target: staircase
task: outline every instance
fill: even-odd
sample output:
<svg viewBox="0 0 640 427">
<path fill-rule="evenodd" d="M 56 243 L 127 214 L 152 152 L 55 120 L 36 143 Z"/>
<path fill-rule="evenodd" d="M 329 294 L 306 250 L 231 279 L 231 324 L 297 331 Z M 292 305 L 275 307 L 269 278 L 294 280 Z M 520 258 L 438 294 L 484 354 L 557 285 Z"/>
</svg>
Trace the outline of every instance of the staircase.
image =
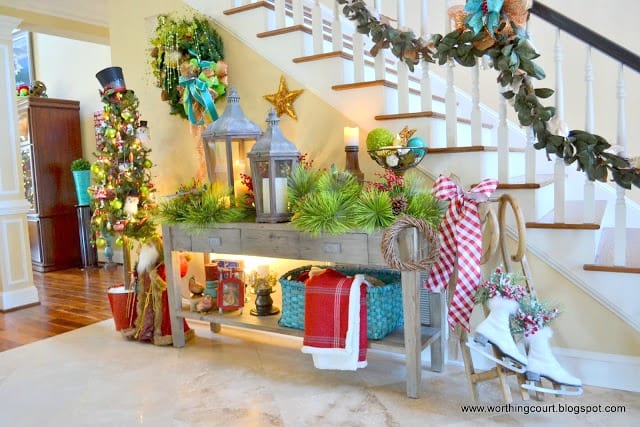
<svg viewBox="0 0 640 427">
<path fill-rule="evenodd" d="M 640 331 L 640 258 L 631 248 L 640 244 L 640 206 L 618 187 L 606 184 L 586 182 L 584 174 L 557 162 L 547 160 L 545 153 L 532 149 L 532 137 L 509 116 L 511 108 L 497 92 L 493 70 L 480 73 L 482 63 L 473 68 L 430 65 L 418 66 L 413 73 L 390 56 L 371 58 L 366 52 L 370 41 L 357 34 L 333 1 L 229 1 L 227 9 L 207 0 L 184 0 L 193 8 L 213 18 L 221 26 L 328 103 L 358 125 L 364 133 L 376 127 L 385 127 L 397 132 L 405 125 L 419 129 L 421 135 L 429 135 L 429 152 L 417 169 L 433 180 L 440 174 L 456 174 L 466 188 L 486 177 L 498 178 L 501 183 L 498 192 L 508 192 L 518 198 L 527 222 L 527 238 L 529 251 L 619 317 L 636 330 Z M 563 92 L 560 30 L 556 27 L 556 41 L 547 50 L 536 42 L 536 30 L 550 25 L 537 16 L 558 18 L 545 7 L 535 3 L 529 29 L 539 51 L 555 60 L 556 94 Z M 427 3 L 437 16 L 444 17 L 444 1 L 398 2 L 396 12 L 385 14 L 396 17 L 400 26 L 409 25 L 407 18 L 416 15 L 404 12 L 405 3 L 420 3 L 424 10 L 417 25 L 423 34 L 432 20 L 425 18 Z M 623 113 L 619 113 L 616 141 L 626 146 L 626 126 Z M 624 109 L 624 80 L 618 75 L 617 103 Z M 446 33 L 447 19 L 437 17 L 433 32 Z M 547 78 L 536 87 L 554 86 Z M 556 98 L 557 110 L 562 111 L 564 101 Z M 594 124 L 587 116 L 587 128 Z"/>
</svg>

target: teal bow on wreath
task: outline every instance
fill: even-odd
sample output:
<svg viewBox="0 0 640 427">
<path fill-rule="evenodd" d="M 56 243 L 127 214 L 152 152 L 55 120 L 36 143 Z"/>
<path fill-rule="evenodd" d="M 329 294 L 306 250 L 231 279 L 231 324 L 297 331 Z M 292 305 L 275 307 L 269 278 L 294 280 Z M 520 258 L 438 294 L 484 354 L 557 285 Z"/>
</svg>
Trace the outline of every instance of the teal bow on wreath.
<svg viewBox="0 0 640 427">
<path fill-rule="evenodd" d="M 204 125 L 204 119 L 197 119 L 194 109 L 194 102 L 203 106 L 206 114 L 214 121 L 218 119 L 218 115 L 214 103 L 214 97 L 211 96 L 210 88 L 217 94 L 216 96 L 224 94 L 226 87 L 225 83 L 221 83 L 215 73 L 216 64 L 210 61 L 202 60 L 193 52 L 189 51 L 195 57 L 190 60 L 190 64 L 201 71 L 197 77 L 191 76 L 180 76 L 179 83 L 184 89 L 182 97 L 182 103 L 186 114 L 190 122 L 195 125 Z M 212 77 L 208 77 L 207 70 Z"/>
<path fill-rule="evenodd" d="M 485 24 L 492 37 L 494 34 L 494 28 L 499 24 L 500 18 L 500 13 L 503 6 L 504 0 L 468 0 L 463 10 L 469 14 L 465 20 L 466 25 L 473 30 L 475 34 L 478 34 L 482 29 Z"/>
</svg>

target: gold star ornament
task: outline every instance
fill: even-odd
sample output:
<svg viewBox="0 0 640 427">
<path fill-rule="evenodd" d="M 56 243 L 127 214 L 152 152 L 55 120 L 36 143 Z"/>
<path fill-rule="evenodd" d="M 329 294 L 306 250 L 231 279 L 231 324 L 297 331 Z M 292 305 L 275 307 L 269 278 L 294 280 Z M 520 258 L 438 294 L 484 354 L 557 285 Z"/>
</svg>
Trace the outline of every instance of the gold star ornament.
<svg viewBox="0 0 640 427">
<path fill-rule="evenodd" d="M 303 91 L 302 89 L 298 90 L 289 91 L 284 76 L 281 76 L 278 90 L 276 93 L 262 96 L 273 105 L 279 118 L 284 112 L 297 121 L 297 116 L 293 107 L 293 102 L 301 95 Z"/>
</svg>

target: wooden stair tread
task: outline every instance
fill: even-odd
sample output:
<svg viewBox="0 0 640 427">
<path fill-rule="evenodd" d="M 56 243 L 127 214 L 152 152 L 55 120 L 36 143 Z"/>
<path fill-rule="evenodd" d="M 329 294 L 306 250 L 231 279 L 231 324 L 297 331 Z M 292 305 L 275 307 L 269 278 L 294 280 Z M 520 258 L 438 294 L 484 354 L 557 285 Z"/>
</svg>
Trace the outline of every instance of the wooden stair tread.
<svg viewBox="0 0 640 427">
<path fill-rule="evenodd" d="M 295 63 L 300 63 L 309 62 L 331 58 L 337 57 L 349 60 L 354 60 L 352 55 L 342 51 L 334 51 L 332 52 L 327 52 L 319 54 L 312 55 L 294 58 L 291 60 Z"/>
<path fill-rule="evenodd" d="M 553 174 L 536 174 L 533 182 L 526 182 L 525 176 L 523 175 L 510 178 L 508 182 L 500 182 L 497 188 L 505 190 L 510 189 L 538 189 L 553 183 Z"/>
<path fill-rule="evenodd" d="M 636 250 L 637 242 L 640 242 L 640 228 L 627 228 L 626 231 L 627 236 L 626 258 L 625 266 L 618 266 L 614 265 L 614 250 L 615 234 L 613 228 L 603 228 L 597 253 L 596 260 L 593 264 L 585 264 L 584 269 L 590 271 L 594 271 L 615 272 L 640 274 L 640 251 Z"/>
<path fill-rule="evenodd" d="M 257 2 L 248 4 L 230 9 L 223 11 L 223 15 L 231 15 L 244 12 L 246 11 L 263 7 L 267 8 L 274 11 L 274 5 L 266 1 L 259 1 Z"/>
<path fill-rule="evenodd" d="M 527 228 L 580 229 L 587 229 L 592 230 L 599 229 L 606 207 L 606 201 L 598 199 L 595 203 L 595 223 L 585 223 L 582 221 L 584 201 L 565 201 L 565 222 L 561 223 L 555 221 L 554 212 L 553 210 L 548 213 L 537 221 L 529 222 L 525 223 Z"/>
<path fill-rule="evenodd" d="M 312 29 L 304 25 L 294 25 L 292 26 L 286 27 L 274 30 L 267 31 L 256 34 L 257 38 L 263 38 L 281 35 L 296 32 L 304 32 L 308 34 L 312 33 Z"/>
</svg>

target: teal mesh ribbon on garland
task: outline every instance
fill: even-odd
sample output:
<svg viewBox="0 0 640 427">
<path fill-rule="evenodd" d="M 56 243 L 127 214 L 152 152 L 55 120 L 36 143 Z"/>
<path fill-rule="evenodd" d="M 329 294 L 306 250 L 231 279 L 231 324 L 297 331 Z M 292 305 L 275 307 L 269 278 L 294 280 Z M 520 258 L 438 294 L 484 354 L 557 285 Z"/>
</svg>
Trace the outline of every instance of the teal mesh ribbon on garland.
<svg viewBox="0 0 640 427">
<path fill-rule="evenodd" d="M 196 57 L 191 59 L 190 62 L 201 70 L 197 78 L 190 76 L 180 76 L 179 83 L 184 89 L 182 103 L 186 114 L 190 122 L 195 125 L 200 125 L 204 124 L 204 120 L 196 117 L 194 106 L 194 102 L 196 102 L 204 107 L 205 113 L 214 121 L 218 119 L 218 115 L 214 103 L 214 99 L 208 89 L 212 89 L 218 96 L 224 94 L 226 87 L 225 83 L 221 83 L 215 73 L 216 64 L 210 61 L 200 60 L 194 52 L 188 51 Z M 212 77 L 207 76 L 208 69 Z"/>
</svg>

